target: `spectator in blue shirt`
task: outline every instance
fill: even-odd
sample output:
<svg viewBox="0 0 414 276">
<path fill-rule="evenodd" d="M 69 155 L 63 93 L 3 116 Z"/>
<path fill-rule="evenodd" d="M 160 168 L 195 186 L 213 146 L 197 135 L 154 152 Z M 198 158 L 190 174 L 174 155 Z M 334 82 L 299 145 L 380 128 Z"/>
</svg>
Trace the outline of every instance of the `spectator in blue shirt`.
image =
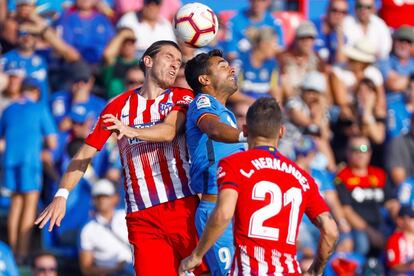
<svg viewBox="0 0 414 276">
<path fill-rule="evenodd" d="M 343 62 L 347 59 L 342 52 L 343 47 L 345 46 L 346 40 L 345 35 L 343 31 L 343 20 L 348 12 L 348 1 L 342 0 L 331 0 L 329 3 L 327 12 L 326 17 L 322 22 L 319 32 L 319 37 L 315 43 L 318 50 L 319 55 L 329 64 L 339 63 Z"/>
<path fill-rule="evenodd" d="M 47 73 L 47 65 L 44 59 L 39 55 L 35 52 L 36 35 L 30 32 L 23 30 L 21 27 L 18 32 L 18 48 L 10 51 L 3 56 L 0 60 L 0 67 L 5 71 L 15 69 L 20 69 L 24 71 L 26 76 L 29 76 L 35 78 L 40 81 L 41 87 L 41 102 L 47 102 L 49 94 L 48 80 Z"/>
<path fill-rule="evenodd" d="M 414 30 L 409 26 L 402 26 L 393 33 L 393 49 L 391 54 L 388 59 L 382 60 L 379 64 L 380 69 L 385 81 L 385 86 L 388 93 L 399 93 L 404 92 L 408 85 L 410 75 L 414 73 L 414 59 L 411 55 L 413 50 L 414 36 Z M 389 98 L 388 101 L 393 100 Z"/>
<path fill-rule="evenodd" d="M 408 205 L 414 208 L 414 177 L 408 177 L 399 185 L 398 190 L 398 199 L 401 205 Z"/>
<path fill-rule="evenodd" d="M 27 78 L 24 82 L 22 88 L 22 98 L 16 102 L 7 107 L 3 113 L 0 122 L 0 139 L 4 139 L 6 144 L 3 159 L 3 169 L 4 167 L 3 179 L 5 186 L 12 191 L 11 205 L 7 223 L 9 242 L 16 257 L 19 263 L 24 263 L 28 255 L 30 242 L 31 232 L 36 213 L 39 194 L 41 188 L 42 166 L 41 157 L 43 145 L 43 139 L 46 139 L 46 145 L 50 148 L 54 148 L 56 144 L 55 134 L 56 132 L 53 120 L 46 106 L 42 103 L 38 103 L 40 91 L 40 84 L 35 78 Z"/>
<path fill-rule="evenodd" d="M 403 95 L 403 98 L 394 100 L 387 103 L 387 138 L 390 139 L 409 132 L 410 128 L 410 117 L 414 110 L 414 73 L 409 78 L 408 87 Z"/>
<path fill-rule="evenodd" d="M 62 27 L 63 33 L 63 39 L 69 44 L 75 47 L 81 54 L 84 60 L 91 64 L 97 64 L 101 61 L 104 50 L 106 46 L 114 35 L 114 28 L 112 24 L 106 16 L 95 9 L 96 0 L 77 0 L 74 8 L 69 10 L 63 14 L 58 23 L 58 25 Z"/>
<path fill-rule="evenodd" d="M 249 8 L 241 10 L 229 21 L 228 30 L 225 49 L 228 55 L 228 58 L 232 60 L 236 58 L 239 54 L 247 51 L 252 48 L 246 34 L 249 28 L 270 27 L 274 29 L 277 35 L 277 41 L 280 46 L 284 48 L 283 33 L 281 25 L 278 21 L 268 10 L 272 0 L 250 0 L 250 4 Z"/>
<path fill-rule="evenodd" d="M 0 242 L 0 275 L 7 276 L 18 276 L 19 272 L 16 264 L 14 258 L 13 254 L 9 246 L 5 243 L 1 241 Z"/>
</svg>

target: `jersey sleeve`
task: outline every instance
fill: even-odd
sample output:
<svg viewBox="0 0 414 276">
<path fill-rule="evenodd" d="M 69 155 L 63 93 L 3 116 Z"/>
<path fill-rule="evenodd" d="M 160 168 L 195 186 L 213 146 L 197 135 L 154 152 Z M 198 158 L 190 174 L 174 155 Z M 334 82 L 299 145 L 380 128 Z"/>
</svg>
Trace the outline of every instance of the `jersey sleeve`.
<svg viewBox="0 0 414 276">
<path fill-rule="evenodd" d="M 202 95 L 201 96 L 195 99 L 195 104 L 192 109 L 191 120 L 195 123 L 193 124 L 198 125 L 199 121 L 205 116 L 211 114 L 209 115 L 214 115 L 218 116 L 217 112 L 218 112 L 217 106 L 215 104 L 208 96 Z"/>
<path fill-rule="evenodd" d="M 174 91 L 174 105 L 172 109 L 172 111 L 180 111 L 184 113 L 186 113 L 188 109 L 189 105 L 193 100 L 194 97 L 192 91 L 188 89 L 179 88 Z"/>
<path fill-rule="evenodd" d="M 387 266 L 391 268 L 397 265 L 401 264 L 401 256 L 398 243 L 399 239 L 398 240 L 399 235 L 395 234 L 393 234 L 389 239 L 387 242 L 386 248 Z"/>
<path fill-rule="evenodd" d="M 235 171 L 234 165 L 232 165 L 227 159 L 223 159 L 218 163 L 217 172 L 217 181 L 219 192 L 223 189 L 233 189 L 237 191 L 239 191 L 239 186 L 241 182 L 240 174 Z"/>
<path fill-rule="evenodd" d="M 314 181 L 313 179 L 309 178 L 309 182 L 310 188 L 308 196 L 309 197 L 307 202 L 308 202 L 305 212 L 309 218 L 313 221 L 316 217 L 325 212 L 329 212 L 329 208 L 326 203 L 325 201 L 319 192 L 317 185 Z"/>
<path fill-rule="evenodd" d="M 92 131 L 87 138 L 86 137 L 85 143 L 95 148 L 100 151 L 103 147 L 110 136 L 112 132 L 107 130 L 104 128 L 106 125 L 103 121 L 103 120 L 102 116 L 106 114 L 111 114 L 120 119 L 121 107 L 118 108 L 119 101 L 115 98 L 116 99 L 111 102 L 110 102 L 102 112 L 99 118 Z"/>
</svg>

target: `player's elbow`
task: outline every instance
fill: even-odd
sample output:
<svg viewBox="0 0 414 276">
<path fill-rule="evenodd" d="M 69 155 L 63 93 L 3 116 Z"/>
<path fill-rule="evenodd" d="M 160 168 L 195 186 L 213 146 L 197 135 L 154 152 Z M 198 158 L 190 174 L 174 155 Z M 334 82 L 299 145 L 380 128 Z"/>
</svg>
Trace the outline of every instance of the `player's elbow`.
<svg viewBox="0 0 414 276">
<path fill-rule="evenodd" d="M 327 221 L 325 225 L 322 227 L 321 232 L 321 239 L 323 236 L 323 239 L 333 247 L 336 243 L 339 238 L 339 231 L 336 222 L 333 220 L 329 221 Z"/>
<path fill-rule="evenodd" d="M 232 215 L 231 213 L 224 210 L 217 209 L 215 213 L 215 220 L 217 223 L 218 224 L 227 224 L 231 221 L 232 217 Z"/>
</svg>

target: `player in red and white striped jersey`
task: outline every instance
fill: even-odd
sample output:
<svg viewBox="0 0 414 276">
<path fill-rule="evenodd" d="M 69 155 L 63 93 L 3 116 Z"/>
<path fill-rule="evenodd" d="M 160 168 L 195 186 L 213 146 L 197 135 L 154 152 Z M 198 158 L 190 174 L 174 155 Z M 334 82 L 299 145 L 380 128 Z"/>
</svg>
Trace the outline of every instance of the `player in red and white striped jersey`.
<svg viewBox="0 0 414 276">
<path fill-rule="evenodd" d="M 234 154 L 221 160 L 218 165 L 217 176 L 220 193 L 217 204 L 207 223 L 199 243 L 191 255 L 180 264 L 180 275 L 195 268 L 201 261 L 204 255 L 222 233 L 234 215 L 234 234 L 236 251 L 230 275 L 300 275 L 301 271 L 296 256 L 296 240 L 299 226 L 302 216 L 306 213 L 319 229 L 321 234 L 317 255 L 309 271 L 313 275 L 322 275 L 323 269 L 329 257 L 333 253 L 335 242 L 338 236 L 338 230 L 335 222 L 329 213 L 329 209 L 321 196 L 313 179 L 303 170 L 293 162 L 279 153 L 276 148 L 279 139 L 284 131 L 281 125 L 281 111 L 277 102 L 272 98 L 261 98 L 250 107 L 247 113 L 247 136 L 249 147 L 248 151 Z"/>
<path fill-rule="evenodd" d="M 83 175 L 91 159 L 97 151 L 101 150 L 107 140 L 113 133 L 117 134 L 119 148 L 123 169 L 128 232 L 129 239 L 134 251 L 135 270 L 137 275 L 176 275 L 180 260 L 189 254 L 196 244 L 197 238 L 194 222 L 195 210 L 198 204 L 198 198 L 190 188 L 188 175 L 189 165 L 185 137 L 183 133 L 186 111 L 193 98 L 191 90 L 171 87 L 174 82 L 181 64 L 182 56 L 178 45 L 171 41 L 158 41 L 151 45 L 143 55 L 140 65 L 145 73 L 145 80 L 143 86 L 123 93 L 109 102 L 91 133 L 86 139 L 85 143 L 73 159 L 61 182 L 60 188 L 53 201 L 40 215 L 36 222 L 41 228 L 50 220 L 49 232 L 55 225 L 59 226 L 65 212 L 67 194 L 77 183 Z M 162 261 L 162 265 L 154 266 L 154 262 Z"/>
<path fill-rule="evenodd" d="M 387 254 L 387 265 L 390 269 L 390 275 L 414 275 L 414 208 L 410 205 L 403 205 L 400 209 L 396 223 L 397 221 L 398 230 L 390 236 L 387 242 L 386 248 Z"/>
</svg>

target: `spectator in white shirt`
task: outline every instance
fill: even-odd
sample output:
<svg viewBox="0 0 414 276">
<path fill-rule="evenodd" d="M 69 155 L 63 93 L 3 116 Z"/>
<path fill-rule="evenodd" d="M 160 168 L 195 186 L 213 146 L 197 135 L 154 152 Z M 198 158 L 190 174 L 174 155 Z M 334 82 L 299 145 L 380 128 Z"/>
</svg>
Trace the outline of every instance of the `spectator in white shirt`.
<svg viewBox="0 0 414 276">
<path fill-rule="evenodd" d="M 384 21 L 375 14 L 375 0 L 357 0 L 355 3 L 355 17 L 348 15 L 344 20 L 343 25 L 345 37 L 347 38 L 347 45 L 353 45 L 357 41 L 363 38 L 371 40 L 375 47 L 375 53 L 377 58 L 387 58 L 391 50 L 392 42 L 390 31 Z"/>
<path fill-rule="evenodd" d="M 119 197 L 113 184 L 108 179 L 101 179 L 92 186 L 92 192 L 93 200 L 96 212 L 92 219 L 82 228 L 80 239 L 80 266 L 84 275 L 133 275 L 132 259 L 132 255 L 128 240 L 128 234 L 126 224 L 124 211 L 115 209 L 119 201 Z"/>
<path fill-rule="evenodd" d="M 171 23 L 161 15 L 161 8 L 162 0 L 144 0 L 144 7 L 138 12 L 129 12 L 121 17 L 118 23 L 118 27 L 126 27 L 132 29 L 137 39 L 136 42 L 136 46 L 139 56 L 153 43 L 159 40 L 169 40 L 176 41 Z"/>
</svg>

